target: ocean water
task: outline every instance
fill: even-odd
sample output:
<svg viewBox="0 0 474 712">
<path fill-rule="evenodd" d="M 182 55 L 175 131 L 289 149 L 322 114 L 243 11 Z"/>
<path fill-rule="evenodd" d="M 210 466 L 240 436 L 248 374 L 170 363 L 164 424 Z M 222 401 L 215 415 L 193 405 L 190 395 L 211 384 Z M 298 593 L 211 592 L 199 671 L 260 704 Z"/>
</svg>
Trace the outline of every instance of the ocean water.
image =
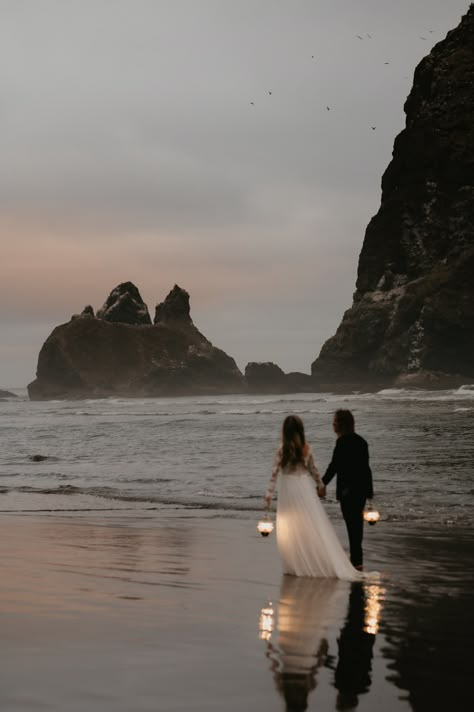
<svg viewBox="0 0 474 712">
<path fill-rule="evenodd" d="M 474 405 L 474 385 L 467 384 L 457 389 L 433 392 L 420 390 L 386 390 L 373 394 L 307 394 L 268 396 L 242 396 L 30 402 L 24 391 L 17 391 L 18 397 L 0 402 L 0 511 L 43 511 L 176 509 L 213 510 L 238 518 L 253 518 L 261 508 L 282 423 L 289 412 L 301 415 L 321 474 L 330 460 L 335 437 L 331 427 L 333 410 L 340 407 L 352 409 L 356 420 L 356 429 L 369 443 L 377 506 L 385 521 L 408 522 L 437 527 L 471 527 L 473 519 Z M 330 514 L 337 509 L 334 483 L 330 483 L 326 505 Z"/>
<path fill-rule="evenodd" d="M 448 391 L 387 390 L 374 394 L 319 394 L 135 400 L 115 399 L 66 402 L 29 402 L 25 393 L 0 403 L 0 511 L 0 545 L 4 683 L 0 695 L 1 710 L 121 712 L 240 710 L 360 709 L 369 712 L 441 712 L 457 701 L 459 709 L 469 709 L 473 619 L 472 585 L 474 420 L 474 385 Z M 328 464 L 334 444 L 331 415 L 338 406 L 352 409 L 358 430 L 369 442 L 380 525 L 365 528 L 365 554 L 370 573 L 363 584 L 281 576 L 275 537 L 264 539 L 255 531 L 283 419 L 289 412 L 302 415 L 321 473 Z M 346 549 L 348 541 L 331 483 L 325 504 Z"/>
</svg>

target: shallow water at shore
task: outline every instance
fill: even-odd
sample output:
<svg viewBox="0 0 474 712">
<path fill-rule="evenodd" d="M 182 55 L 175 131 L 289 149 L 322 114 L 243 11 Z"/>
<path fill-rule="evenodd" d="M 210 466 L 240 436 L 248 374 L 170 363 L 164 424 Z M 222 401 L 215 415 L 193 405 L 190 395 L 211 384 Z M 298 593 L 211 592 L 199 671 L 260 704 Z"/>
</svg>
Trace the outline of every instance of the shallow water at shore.
<svg viewBox="0 0 474 712">
<path fill-rule="evenodd" d="M 355 413 L 357 429 L 369 442 L 378 505 L 386 521 L 417 521 L 433 526 L 469 526 L 473 521 L 474 387 L 465 386 L 449 391 L 389 390 L 374 394 L 304 394 L 289 396 L 228 396 L 216 398 L 34 402 L 22 399 L 0 403 L 0 433 L 3 441 L 0 457 L 0 510 L 141 509 L 145 506 L 222 510 L 232 514 L 259 512 L 284 415 L 295 411 L 303 417 L 316 462 L 323 473 L 335 445 L 331 424 L 333 410 L 346 406 Z M 327 506 L 330 513 L 337 512 L 333 489 L 329 488 Z"/>
</svg>

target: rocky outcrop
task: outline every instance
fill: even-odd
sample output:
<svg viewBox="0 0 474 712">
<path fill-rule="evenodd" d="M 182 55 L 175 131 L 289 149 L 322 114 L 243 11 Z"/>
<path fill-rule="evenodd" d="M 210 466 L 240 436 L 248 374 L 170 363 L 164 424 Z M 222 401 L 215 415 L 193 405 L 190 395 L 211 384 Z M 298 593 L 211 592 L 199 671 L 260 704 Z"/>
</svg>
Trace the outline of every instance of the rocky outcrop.
<svg viewBox="0 0 474 712">
<path fill-rule="evenodd" d="M 272 362 L 249 362 L 245 369 L 245 377 L 248 388 L 250 392 L 273 393 L 284 392 L 286 389 L 285 378 L 285 374 L 281 368 Z"/>
<path fill-rule="evenodd" d="M 0 398 L 3 399 L 16 398 L 19 397 L 15 394 L 6 390 L 1 390 L 0 388 Z"/>
<path fill-rule="evenodd" d="M 123 320 L 136 318 L 137 314 L 148 314 L 140 304 L 138 290 L 130 283 L 126 283 L 127 289 L 122 285 L 112 292 L 104 308 L 97 312 L 97 317 L 77 318 L 55 328 L 41 349 L 38 360 L 37 377 L 28 387 L 30 398 L 34 400 L 62 398 L 83 398 L 117 396 L 132 397 L 184 395 L 243 392 L 245 386 L 243 377 L 232 358 L 211 344 L 193 324 L 189 315 L 189 294 L 177 287 L 172 290 L 173 297 L 164 301 L 166 319 L 154 325 L 131 323 Z M 188 305 L 188 320 L 168 318 L 172 312 L 171 305 Z M 118 309 L 128 304 L 130 308 Z"/>
<path fill-rule="evenodd" d="M 245 369 L 245 378 L 247 385 L 248 391 L 254 393 L 265 393 L 269 394 L 282 393 L 311 392 L 315 388 L 310 375 L 296 372 L 286 374 L 280 367 L 271 362 L 249 362 Z"/>
<path fill-rule="evenodd" d="M 289 393 L 307 393 L 315 391 L 314 382 L 310 374 L 306 374 L 301 372 L 290 372 L 285 374 L 286 385 Z"/>
<path fill-rule="evenodd" d="M 87 305 L 80 314 L 75 314 L 70 318 L 72 319 L 85 318 L 94 318 L 95 316 L 93 308 L 91 305 Z"/>
<path fill-rule="evenodd" d="M 104 305 L 97 312 L 97 318 L 110 322 L 137 325 L 147 325 L 151 324 L 151 320 L 148 309 L 141 296 L 136 286 L 131 282 L 126 282 L 120 284 L 111 292 Z"/>
<path fill-rule="evenodd" d="M 170 324 L 192 325 L 192 321 L 190 315 L 190 304 L 188 292 L 176 285 L 169 293 L 164 301 L 156 306 L 155 313 L 154 324 L 162 323 L 163 324 Z"/>
<path fill-rule="evenodd" d="M 368 225 L 359 261 L 357 283 L 352 307 L 346 312 L 336 334 L 326 342 L 311 369 L 316 383 L 347 383 L 352 387 L 369 384 L 376 386 L 389 384 L 438 386 L 453 385 L 474 377 L 474 79 L 474 9 L 472 5 L 458 27 L 447 35 L 416 68 L 412 90 L 405 104 L 406 127 L 395 140 L 392 160 L 383 177 L 381 208 Z"/>
</svg>

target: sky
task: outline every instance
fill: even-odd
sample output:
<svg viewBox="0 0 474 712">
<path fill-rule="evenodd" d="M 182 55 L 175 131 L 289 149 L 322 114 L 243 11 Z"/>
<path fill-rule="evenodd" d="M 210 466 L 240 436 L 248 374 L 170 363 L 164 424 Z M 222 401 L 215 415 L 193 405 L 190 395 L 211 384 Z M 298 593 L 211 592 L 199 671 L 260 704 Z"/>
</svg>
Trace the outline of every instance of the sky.
<svg viewBox="0 0 474 712">
<path fill-rule="evenodd" d="M 53 328 L 90 304 L 99 309 L 114 286 L 126 280 L 136 283 L 153 317 L 155 304 L 163 300 L 175 283 L 190 292 L 193 323 L 217 346 L 235 358 L 242 371 L 249 361 L 274 361 L 286 371 L 308 371 L 324 342 L 335 332 L 354 292 L 358 259 L 368 221 L 379 209 L 381 177 L 390 160 L 395 136 L 404 128 L 403 104 L 411 88 L 415 65 L 457 24 L 470 5 L 467 0 L 177 0 L 0 0 L 0 387 L 23 387 L 34 378 L 39 350 Z"/>
</svg>

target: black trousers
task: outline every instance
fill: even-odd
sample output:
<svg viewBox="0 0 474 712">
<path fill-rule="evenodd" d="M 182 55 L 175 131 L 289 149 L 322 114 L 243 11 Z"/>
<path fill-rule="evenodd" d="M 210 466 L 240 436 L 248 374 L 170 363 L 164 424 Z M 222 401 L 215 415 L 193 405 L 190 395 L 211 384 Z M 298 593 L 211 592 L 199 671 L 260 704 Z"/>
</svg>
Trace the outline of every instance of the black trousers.
<svg viewBox="0 0 474 712">
<path fill-rule="evenodd" d="M 350 559 L 353 566 L 361 566 L 363 562 L 362 542 L 363 536 L 363 514 L 366 498 L 345 498 L 341 497 L 340 502 L 341 509 L 346 525 L 348 533 L 350 550 Z"/>
</svg>

